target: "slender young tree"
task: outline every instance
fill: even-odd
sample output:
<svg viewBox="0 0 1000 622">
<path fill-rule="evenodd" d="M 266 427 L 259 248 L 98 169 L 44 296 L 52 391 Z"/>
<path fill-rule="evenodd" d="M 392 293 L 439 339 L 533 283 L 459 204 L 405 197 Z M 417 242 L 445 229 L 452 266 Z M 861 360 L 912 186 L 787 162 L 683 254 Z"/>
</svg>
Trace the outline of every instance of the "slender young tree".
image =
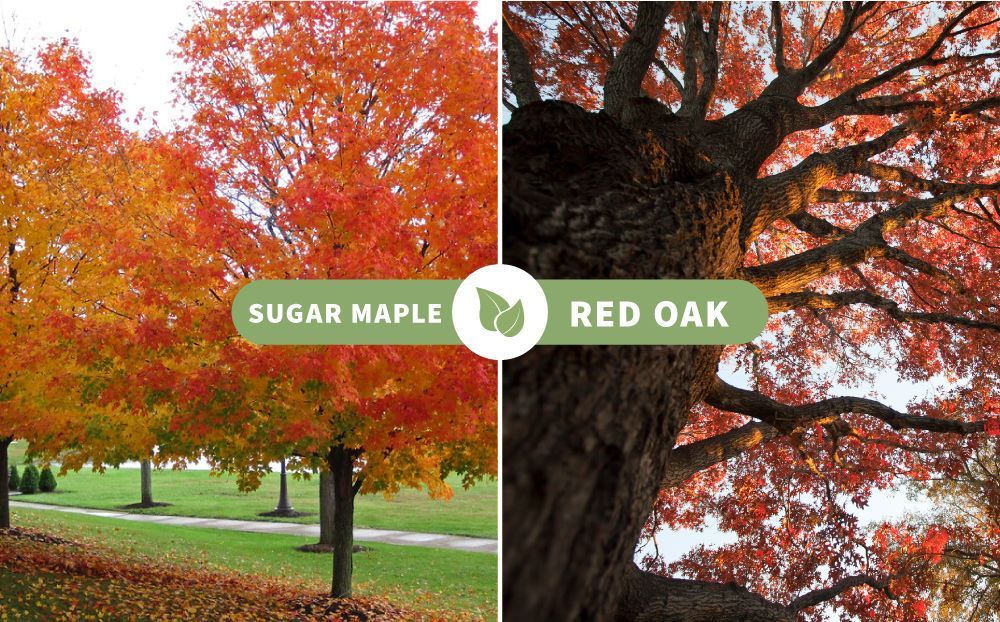
<svg viewBox="0 0 1000 622">
<path fill-rule="evenodd" d="M 154 507 L 154 503 L 152 489 L 152 462 L 148 459 L 144 459 L 140 461 L 140 505 L 143 507 Z"/>
<path fill-rule="evenodd" d="M 879 532 L 867 532 L 846 506 L 866 503 L 874 491 L 950 469 L 982 438 L 991 416 L 984 404 L 997 395 L 999 214 L 998 203 L 997 5 L 986 3 L 567 3 L 504 3 L 505 102 L 512 116 L 503 133 L 504 259 L 540 278 L 741 278 L 754 284 L 766 295 L 772 315 L 763 337 L 746 347 L 539 347 L 504 366 L 504 612 L 517 620 L 791 621 L 836 617 L 884 620 L 920 619 L 927 586 L 909 576 L 902 560 L 936 550 L 938 532 L 893 549 Z M 701 527 L 711 518 L 741 536 L 735 545 L 700 548 L 669 568 L 653 552 L 637 567 L 636 543 L 667 527 Z M 831 385 L 868 383 L 880 371 L 945 385 L 940 392 L 901 411 L 872 398 L 831 396 Z M 719 377 L 720 366 L 747 380 L 747 389 Z"/>
<path fill-rule="evenodd" d="M 8 529 L 10 526 L 10 516 L 9 495 L 10 473 L 8 450 L 12 440 L 10 437 L 0 439 L 0 471 L 3 475 L 0 479 L 0 512 L 0 529 Z"/>
<path fill-rule="evenodd" d="M 49 414 L 40 406 L 51 388 L 47 383 L 58 378 L 61 364 L 73 364 L 68 351 L 52 349 L 59 329 L 52 317 L 69 309 L 86 307 L 79 296 L 102 280 L 103 266 L 71 232 L 74 227 L 90 218 L 91 211 L 108 207 L 116 173 L 121 167 L 114 153 L 130 138 L 122 128 L 117 94 L 92 87 L 87 62 L 81 53 L 68 41 L 56 41 L 32 53 L 20 54 L 8 48 L 0 49 L 0 211 L 0 377 L 0 444 L 6 466 L 6 449 L 14 438 L 33 442 L 57 429 L 69 429 L 78 423 L 77 413 L 70 411 Z M 10 526 L 7 482 L 0 484 L 0 529 Z M 90 306 L 89 313 L 102 312 Z"/>
</svg>

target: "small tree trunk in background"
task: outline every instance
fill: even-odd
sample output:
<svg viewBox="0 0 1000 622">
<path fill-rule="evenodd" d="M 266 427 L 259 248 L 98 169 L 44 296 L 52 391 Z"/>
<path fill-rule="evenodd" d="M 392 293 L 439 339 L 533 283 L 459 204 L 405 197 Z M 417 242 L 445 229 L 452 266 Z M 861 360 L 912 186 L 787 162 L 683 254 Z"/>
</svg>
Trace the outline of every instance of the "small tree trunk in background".
<svg viewBox="0 0 1000 622">
<path fill-rule="evenodd" d="M 280 488 L 278 505 L 275 509 L 275 512 L 282 512 L 289 513 L 294 512 L 294 508 L 291 505 L 288 498 L 286 464 L 285 460 L 283 457 L 280 462 Z"/>
<path fill-rule="evenodd" d="M 10 473 L 9 470 L 9 464 L 7 451 L 12 439 L 3 437 L 0 441 L 0 529 L 6 529 L 10 527 L 9 490 L 8 486 Z"/>
<path fill-rule="evenodd" d="M 151 461 L 147 459 L 140 462 L 141 478 L 141 506 L 153 507 L 152 483 L 151 479 L 152 475 L 152 468 Z"/>
<path fill-rule="evenodd" d="M 334 480 L 330 472 L 326 470 L 321 470 L 319 478 L 320 511 L 319 509 L 320 533 L 319 544 L 325 546 L 333 547 L 334 543 L 334 523 L 335 505 Z"/>
<path fill-rule="evenodd" d="M 328 464 L 333 482 L 334 512 L 333 575 L 331 596 L 337 598 L 348 598 L 352 596 L 353 552 L 353 521 L 355 488 L 354 483 L 354 460 L 356 453 L 340 445 L 331 449 L 328 459 Z"/>
</svg>

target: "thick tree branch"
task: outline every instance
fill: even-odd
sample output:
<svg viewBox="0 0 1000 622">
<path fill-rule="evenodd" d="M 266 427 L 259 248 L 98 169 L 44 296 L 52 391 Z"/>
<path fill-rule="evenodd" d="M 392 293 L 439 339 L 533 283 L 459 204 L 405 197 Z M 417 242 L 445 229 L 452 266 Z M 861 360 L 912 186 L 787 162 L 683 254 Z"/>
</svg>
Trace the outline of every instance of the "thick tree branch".
<svg viewBox="0 0 1000 622">
<path fill-rule="evenodd" d="M 631 564 L 626 571 L 626 591 L 624 604 L 618 611 L 618 618 L 647 622 L 666 620 L 683 620 L 687 622 L 795 622 L 800 611 L 823 603 L 851 589 L 867 586 L 882 592 L 891 598 L 888 579 L 881 579 L 868 575 L 860 575 L 844 578 L 829 587 L 812 591 L 798 597 L 787 605 L 776 603 L 735 584 L 726 584 L 665 577 L 644 571 Z"/>
<path fill-rule="evenodd" d="M 787 216 L 787 220 L 793 224 L 799 230 L 816 238 L 826 240 L 834 240 L 846 235 L 848 231 L 836 226 L 824 219 L 815 216 L 804 210 L 800 210 Z"/>
<path fill-rule="evenodd" d="M 816 197 L 816 201 L 822 203 L 856 203 L 881 202 L 898 199 L 905 199 L 910 197 L 902 193 L 896 192 L 860 191 L 827 189 L 823 188 L 818 191 Z"/>
<path fill-rule="evenodd" d="M 788 433 L 805 425 L 834 420 L 842 414 L 851 413 L 867 415 L 879 419 L 895 430 L 921 430 L 930 432 L 951 433 L 966 435 L 981 432 L 984 428 L 983 421 L 969 422 L 905 414 L 873 399 L 854 397 L 836 397 L 800 405 L 787 405 L 776 401 L 758 392 L 737 388 L 716 377 L 705 402 L 718 409 L 745 415 L 769 424 L 783 433 Z"/>
<path fill-rule="evenodd" d="M 719 74 L 719 61 L 717 45 L 723 3 L 714 1 L 706 32 L 697 4 L 692 4 L 685 21 L 684 30 L 685 34 L 683 47 L 684 81 L 680 88 L 681 94 L 681 103 L 676 116 L 703 119 L 714 97 Z M 699 72 L 701 76 L 701 84 L 698 83 Z"/>
<path fill-rule="evenodd" d="M 769 424 L 761 422 L 750 422 L 730 431 L 674 448 L 670 453 L 668 469 L 663 481 L 663 488 L 671 488 L 679 485 L 698 472 L 736 457 L 778 435 L 778 430 Z"/>
<path fill-rule="evenodd" d="M 662 488 L 676 487 L 698 472 L 738 456 L 780 435 L 784 435 L 814 424 L 836 425 L 844 413 L 864 414 L 879 419 L 897 431 L 907 429 L 942 433 L 971 434 L 984 431 L 983 421 L 969 422 L 905 414 L 875 400 L 850 396 L 829 398 L 812 403 L 797 405 L 789 405 L 778 402 L 758 392 L 734 387 L 717 376 L 704 401 L 715 408 L 748 416 L 756 420 L 720 434 L 674 448 L 671 452 L 667 471 L 662 482 Z M 781 302 L 801 306 L 814 302 L 821 308 L 830 308 L 835 304 L 850 304 L 849 299 L 812 294 L 816 297 L 800 304 L 790 297 Z M 978 324 L 963 318 L 947 318 L 963 325 Z M 864 297 L 864 304 L 882 305 L 880 300 Z M 1000 331 L 1000 325 L 988 325 L 989 329 Z M 801 293 L 798 298 L 806 298 L 808 293 Z M 915 321 L 926 321 L 923 316 Z"/>
<path fill-rule="evenodd" d="M 873 140 L 823 153 L 814 153 L 795 166 L 783 172 L 758 180 L 754 185 L 754 190 L 747 201 L 741 238 L 744 244 L 754 239 L 776 220 L 804 210 L 819 197 L 820 191 L 824 185 L 862 166 L 870 158 L 890 148 L 912 131 L 912 125 L 908 122 L 896 126 Z"/>
<path fill-rule="evenodd" d="M 517 100 L 518 107 L 531 103 L 540 101 L 541 97 L 534 78 L 534 71 L 527 52 L 523 44 L 517 35 L 510 27 L 505 16 L 502 17 L 502 43 L 504 54 L 507 60 L 511 81 L 511 89 Z"/>
<path fill-rule="evenodd" d="M 852 172 L 874 179 L 895 182 L 919 191 L 939 194 L 953 190 L 958 191 L 980 189 L 987 191 L 998 189 L 995 184 L 957 183 L 929 179 L 921 177 L 904 168 L 873 162 L 866 162 Z"/>
<path fill-rule="evenodd" d="M 811 591 L 796 598 L 789 604 L 788 608 L 795 612 L 821 604 L 838 596 L 850 589 L 862 586 L 867 586 L 886 594 L 889 598 L 893 598 L 889 588 L 889 579 L 881 579 L 868 575 L 857 575 L 842 579 L 829 587 Z"/>
<path fill-rule="evenodd" d="M 884 257 L 890 250 L 884 235 L 915 220 L 945 215 L 954 203 L 1000 189 L 1000 184 L 971 184 L 960 186 L 942 195 L 924 199 L 913 199 L 893 208 L 876 214 L 864 222 L 849 234 L 826 245 L 768 263 L 743 269 L 744 278 L 752 282 L 768 297 L 801 290 L 810 282 L 876 257 Z"/>
<path fill-rule="evenodd" d="M 800 292 L 790 293 L 768 298 L 769 312 L 778 313 L 797 308 L 833 309 L 856 305 L 863 305 L 881 310 L 897 321 L 904 322 L 916 322 L 932 324 L 946 324 L 960 327 L 1000 332 L 1000 323 L 979 320 L 937 312 L 905 311 L 894 301 L 865 290 L 853 290 L 828 294 L 808 290 Z"/>
<path fill-rule="evenodd" d="M 736 584 L 727 584 L 666 577 L 643 571 L 633 564 L 626 567 L 625 593 L 615 619 L 642 622 L 657 622 L 667 620 L 683 620 L 687 622 L 795 622 L 795 613 L 780 604 L 772 602 Z"/>
<path fill-rule="evenodd" d="M 700 41 L 699 33 L 702 29 L 702 22 L 697 3 L 690 5 L 684 24 L 683 59 L 683 88 L 681 94 L 681 104 L 677 112 L 677 116 L 688 117 L 694 116 L 695 112 L 698 89 L 698 81 L 699 65 L 698 60 Z"/>
<path fill-rule="evenodd" d="M 723 5 L 722 1 L 713 2 L 708 31 L 698 29 L 701 36 L 702 64 L 702 83 L 699 88 L 696 102 L 697 118 L 705 118 L 714 97 L 719 75 L 718 39 Z"/>
<path fill-rule="evenodd" d="M 615 117 L 619 115 L 625 102 L 630 98 L 639 96 L 643 80 L 654 58 L 663 32 L 664 21 L 670 9 L 671 2 L 640 2 L 637 12 L 636 20 L 631 32 L 607 74 L 604 87 L 604 107 L 606 112 Z"/>
<path fill-rule="evenodd" d="M 770 6 L 771 12 L 771 30 L 772 32 L 771 43 L 774 55 L 775 66 L 779 75 L 785 74 L 787 70 L 785 63 L 783 21 L 782 16 L 781 3 L 777 1 L 772 1 Z"/>
</svg>

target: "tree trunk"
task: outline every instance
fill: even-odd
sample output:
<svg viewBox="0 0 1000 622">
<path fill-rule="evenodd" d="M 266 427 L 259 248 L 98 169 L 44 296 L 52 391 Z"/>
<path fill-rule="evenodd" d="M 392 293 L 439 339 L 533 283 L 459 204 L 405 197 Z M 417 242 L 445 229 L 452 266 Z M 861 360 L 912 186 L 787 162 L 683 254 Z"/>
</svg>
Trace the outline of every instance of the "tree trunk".
<svg viewBox="0 0 1000 622">
<path fill-rule="evenodd" d="M 504 613 L 509 619 L 532 621 L 637 619 L 651 606 L 646 595 L 636 593 L 632 557 L 641 530 L 668 469 L 669 453 L 691 407 L 710 388 L 721 347 L 647 347 L 536 347 L 523 356 L 504 363 L 503 437 Z M 685 136 L 683 127 L 649 99 L 624 110 L 622 123 L 562 102 L 542 102 L 518 108 L 504 132 L 504 260 L 540 278 L 712 279 L 733 277 L 740 264 L 740 184 L 699 151 L 705 143 Z"/>
<path fill-rule="evenodd" d="M 8 455 L 8 449 L 12 441 L 12 438 L 0 438 L 0 529 L 8 529 L 10 525 L 9 486 L 10 469 Z"/>
<path fill-rule="evenodd" d="M 341 446 L 333 447 L 327 459 L 333 485 L 334 513 L 333 546 L 333 574 L 331 596 L 337 598 L 348 598 L 352 597 L 353 551 L 353 529 L 354 499 L 356 492 L 354 481 L 354 461 L 357 452 Z"/>
<path fill-rule="evenodd" d="M 145 507 L 152 507 L 154 503 L 152 491 L 152 467 L 150 459 L 140 461 L 141 483 L 141 505 Z"/>
<path fill-rule="evenodd" d="M 290 503 L 288 496 L 286 464 L 285 460 L 283 457 L 280 462 L 280 486 L 278 503 L 275 509 L 275 512 L 284 512 L 289 513 L 294 512 L 294 509 Z"/>
<path fill-rule="evenodd" d="M 320 472 L 319 483 L 320 506 L 319 511 L 320 532 L 319 545 L 333 547 L 334 543 L 334 528 L 335 502 L 334 481 L 330 472 L 324 469 Z"/>
</svg>

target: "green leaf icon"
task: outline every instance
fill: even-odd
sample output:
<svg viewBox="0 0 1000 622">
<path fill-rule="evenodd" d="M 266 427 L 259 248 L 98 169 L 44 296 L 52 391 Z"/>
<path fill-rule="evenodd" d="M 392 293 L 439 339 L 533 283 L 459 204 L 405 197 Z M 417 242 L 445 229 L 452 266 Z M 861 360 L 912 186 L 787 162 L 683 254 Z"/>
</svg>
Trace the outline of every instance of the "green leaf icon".
<svg viewBox="0 0 1000 622">
<path fill-rule="evenodd" d="M 480 303 L 480 321 L 483 328 L 489 331 L 496 331 L 506 336 L 514 336 L 520 332 L 524 324 L 523 304 L 520 300 L 512 306 L 501 296 L 488 290 L 476 287 Z"/>
<path fill-rule="evenodd" d="M 522 303 L 519 299 L 513 306 L 499 314 L 495 321 L 496 330 L 508 337 L 512 337 L 518 334 L 524 326 L 524 320 L 523 307 Z"/>
<path fill-rule="evenodd" d="M 485 289 L 476 287 L 479 295 L 480 307 L 480 317 L 481 325 L 487 330 L 492 331 L 496 330 L 495 327 L 496 318 L 502 311 L 507 310 L 510 306 L 504 298 L 495 293 Z"/>
</svg>

